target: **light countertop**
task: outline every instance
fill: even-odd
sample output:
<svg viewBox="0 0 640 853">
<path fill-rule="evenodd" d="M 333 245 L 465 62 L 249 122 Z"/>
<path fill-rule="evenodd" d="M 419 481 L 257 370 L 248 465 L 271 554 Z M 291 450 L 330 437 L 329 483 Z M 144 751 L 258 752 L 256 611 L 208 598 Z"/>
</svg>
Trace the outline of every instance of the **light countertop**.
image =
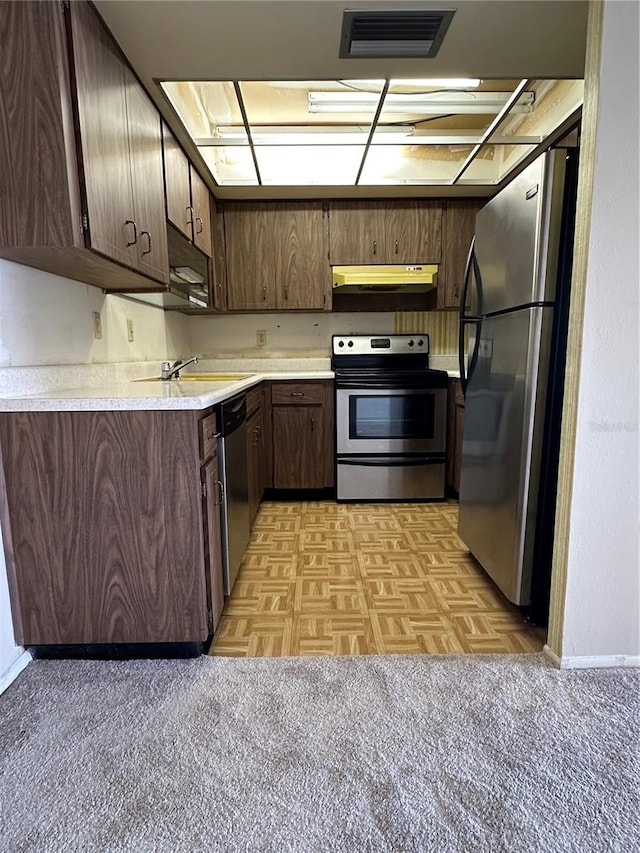
<svg viewBox="0 0 640 853">
<path fill-rule="evenodd" d="M 302 380 L 333 379 L 333 371 L 319 367 L 312 369 L 300 369 L 303 365 L 297 364 L 287 369 L 278 364 L 278 370 L 265 362 L 262 372 L 243 371 L 236 362 L 234 370 L 216 371 L 220 376 L 224 373 L 247 373 L 246 378 L 210 381 L 190 381 L 186 377 L 199 371 L 184 371 L 182 380 L 159 381 L 155 379 L 118 380 L 108 383 L 87 384 L 76 388 L 59 388 L 32 394 L 0 398 L 0 412 L 87 411 L 162 410 L 202 410 L 222 402 L 248 389 L 264 380 Z M 459 371 L 447 370 L 450 377 L 459 377 Z"/>
<path fill-rule="evenodd" d="M 166 381 L 140 380 L 67 389 L 59 389 L 25 396 L 0 399 L 0 412 L 39 411 L 111 411 L 134 410 L 202 410 L 219 403 L 249 389 L 263 380 L 276 380 L 333 379 L 333 371 L 317 370 L 313 371 L 284 371 L 248 374 L 247 378 L 211 381 L 170 380 Z"/>
</svg>

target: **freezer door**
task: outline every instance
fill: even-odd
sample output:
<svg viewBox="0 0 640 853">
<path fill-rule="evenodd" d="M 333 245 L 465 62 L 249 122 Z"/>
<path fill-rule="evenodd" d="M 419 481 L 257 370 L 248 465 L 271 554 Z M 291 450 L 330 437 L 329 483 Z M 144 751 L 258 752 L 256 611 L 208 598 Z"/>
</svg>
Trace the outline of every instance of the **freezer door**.
<svg viewBox="0 0 640 853">
<path fill-rule="evenodd" d="M 518 605 L 529 604 L 540 461 L 553 312 L 553 308 L 530 308 L 484 320 L 481 327 L 477 363 L 469 379 L 465 403 L 458 533 L 465 544 L 509 600 Z"/>
<path fill-rule="evenodd" d="M 475 253 L 482 281 L 481 303 L 476 310 L 483 314 L 506 310 L 534 302 L 554 300 L 564 187 L 565 164 L 566 154 L 558 149 L 542 156 L 528 167 L 478 213 L 476 218 Z"/>
</svg>

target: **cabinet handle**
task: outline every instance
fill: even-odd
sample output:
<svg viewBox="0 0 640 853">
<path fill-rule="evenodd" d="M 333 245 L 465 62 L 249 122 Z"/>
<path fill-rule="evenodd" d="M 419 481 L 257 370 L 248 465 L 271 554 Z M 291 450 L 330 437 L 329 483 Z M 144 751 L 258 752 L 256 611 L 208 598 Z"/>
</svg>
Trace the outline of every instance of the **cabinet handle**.
<svg viewBox="0 0 640 853">
<path fill-rule="evenodd" d="M 293 397 L 304 397 L 304 392 L 290 392 L 290 396 Z"/>
<path fill-rule="evenodd" d="M 288 301 L 288 287 L 286 284 L 284 287 L 284 295 L 285 301 Z"/>
<path fill-rule="evenodd" d="M 141 237 L 146 235 L 148 239 L 148 247 L 146 251 L 142 251 L 141 254 L 143 256 L 151 253 L 152 249 L 152 240 L 150 232 L 143 230 L 141 233 Z"/>
<path fill-rule="evenodd" d="M 221 505 L 223 501 L 224 491 L 223 485 L 221 481 L 217 479 L 216 484 L 218 488 L 218 500 L 213 505 Z"/>
<path fill-rule="evenodd" d="M 375 239 L 373 242 L 373 255 L 376 255 L 377 253 L 377 242 Z"/>
<path fill-rule="evenodd" d="M 193 209 L 191 206 L 187 206 L 186 211 L 188 215 L 187 221 L 187 225 L 193 225 Z"/>
<path fill-rule="evenodd" d="M 203 229 L 203 221 L 200 217 L 196 217 L 195 221 L 196 223 L 200 223 L 200 228 L 196 227 L 196 233 L 198 234 L 202 233 Z"/>
<path fill-rule="evenodd" d="M 398 249 L 399 245 L 398 240 L 395 240 L 395 253 L 397 256 L 398 252 Z"/>
<path fill-rule="evenodd" d="M 266 286 L 265 285 L 262 289 L 263 293 L 263 300 L 266 300 L 267 290 Z"/>
<path fill-rule="evenodd" d="M 132 220 L 126 220 L 124 225 L 129 225 L 133 226 L 133 240 L 127 242 L 127 247 L 131 246 L 136 244 L 138 239 L 138 231 L 136 222 Z"/>
<path fill-rule="evenodd" d="M 312 416 L 311 421 L 311 432 L 314 432 L 314 419 Z"/>
</svg>

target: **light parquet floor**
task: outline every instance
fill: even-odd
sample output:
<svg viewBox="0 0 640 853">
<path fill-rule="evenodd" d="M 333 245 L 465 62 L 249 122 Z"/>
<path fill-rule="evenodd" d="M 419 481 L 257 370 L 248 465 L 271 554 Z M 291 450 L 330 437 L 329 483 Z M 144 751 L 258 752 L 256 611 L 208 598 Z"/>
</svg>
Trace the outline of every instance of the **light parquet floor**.
<svg viewBox="0 0 640 853">
<path fill-rule="evenodd" d="M 545 633 L 524 623 L 519 611 L 506 600 L 467 551 L 457 534 L 457 504 L 340 504 L 333 502 L 262 503 L 250 542 L 232 594 L 225 607 L 210 654 L 228 656 L 290 656 L 331 654 L 422 653 L 521 653 L 541 651 Z"/>
</svg>

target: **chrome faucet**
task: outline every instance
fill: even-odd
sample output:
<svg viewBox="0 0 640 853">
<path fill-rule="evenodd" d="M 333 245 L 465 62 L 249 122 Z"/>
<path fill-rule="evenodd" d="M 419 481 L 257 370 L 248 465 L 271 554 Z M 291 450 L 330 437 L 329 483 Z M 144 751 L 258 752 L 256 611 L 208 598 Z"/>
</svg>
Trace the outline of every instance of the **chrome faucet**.
<svg viewBox="0 0 640 853">
<path fill-rule="evenodd" d="M 161 380 L 169 380 L 173 378 L 180 381 L 180 371 L 189 364 L 198 362 L 198 357 L 196 356 L 186 361 L 179 359 L 172 365 L 168 361 L 161 364 Z"/>
</svg>

